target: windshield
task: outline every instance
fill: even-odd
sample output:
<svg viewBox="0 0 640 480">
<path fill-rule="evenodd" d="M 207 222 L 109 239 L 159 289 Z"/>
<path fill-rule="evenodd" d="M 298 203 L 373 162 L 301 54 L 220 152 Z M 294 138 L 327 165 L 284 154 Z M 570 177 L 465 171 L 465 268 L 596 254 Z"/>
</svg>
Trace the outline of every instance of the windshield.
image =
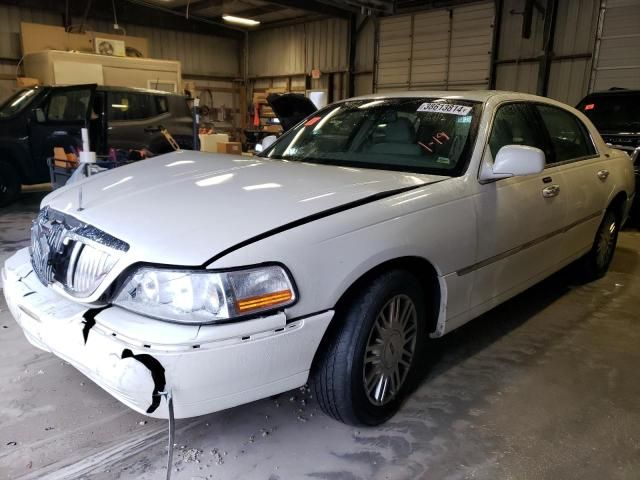
<svg viewBox="0 0 640 480">
<path fill-rule="evenodd" d="M 597 95 L 590 95 L 580 102 L 577 108 L 585 114 L 594 124 L 600 132 L 618 133 L 625 132 L 640 132 L 640 93 L 633 93 L 621 93 Z"/>
<path fill-rule="evenodd" d="M 472 136 L 480 115 L 480 103 L 455 99 L 431 98 L 392 98 L 373 100 L 353 100 L 331 105 L 311 116 L 281 137 L 273 146 L 261 155 L 269 158 L 344 166 L 429 173 L 453 176 L 464 172 L 473 140 Z"/>
<path fill-rule="evenodd" d="M 35 95 L 38 90 L 35 88 L 30 88 L 19 91 L 12 96 L 0 106 L 0 118 L 8 118 L 20 112 L 28 105 Z"/>
</svg>

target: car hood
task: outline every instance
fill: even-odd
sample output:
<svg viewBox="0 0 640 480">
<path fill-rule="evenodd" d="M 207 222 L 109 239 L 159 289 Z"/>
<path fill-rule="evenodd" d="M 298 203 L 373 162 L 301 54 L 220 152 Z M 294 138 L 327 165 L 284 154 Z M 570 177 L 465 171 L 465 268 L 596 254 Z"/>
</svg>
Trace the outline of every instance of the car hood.
<svg viewBox="0 0 640 480">
<path fill-rule="evenodd" d="M 221 155 L 182 151 L 157 157 L 98 174 L 88 179 L 53 192 L 43 200 L 43 205 L 66 213 L 129 243 L 129 260 L 188 266 L 206 264 L 208 259 L 241 242 L 299 220 L 373 195 L 432 182 L 444 177 L 366 169 L 359 169 L 264 159 L 256 157 Z"/>
</svg>

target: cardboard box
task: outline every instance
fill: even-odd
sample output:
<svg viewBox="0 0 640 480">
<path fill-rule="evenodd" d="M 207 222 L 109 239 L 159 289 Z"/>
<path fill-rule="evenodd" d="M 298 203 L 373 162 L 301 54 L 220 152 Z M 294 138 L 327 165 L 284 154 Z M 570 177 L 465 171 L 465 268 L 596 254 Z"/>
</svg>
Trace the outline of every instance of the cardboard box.
<svg viewBox="0 0 640 480">
<path fill-rule="evenodd" d="M 39 80 L 35 78 L 27 77 L 17 77 L 16 81 L 17 85 L 17 87 L 22 88 L 24 88 L 39 85 Z"/>
<path fill-rule="evenodd" d="M 218 147 L 217 147 L 219 143 L 229 143 L 229 138 L 228 134 L 202 134 L 199 135 L 201 148 L 201 151 L 210 152 L 214 153 L 218 152 Z"/>
<path fill-rule="evenodd" d="M 217 145 L 217 152 L 220 153 L 234 154 L 238 155 L 242 154 L 242 144 L 239 142 L 218 142 Z"/>
<path fill-rule="evenodd" d="M 259 103 L 266 103 L 267 92 L 254 92 L 253 97 L 253 102 L 254 104 Z"/>
<path fill-rule="evenodd" d="M 282 132 L 282 127 L 279 125 L 264 125 L 262 129 L 265 132 L 274 133 L 278 133 Z"/>
<path fill-rule="evenodd" d="M 95 49 L 94 45 L 96 36 L 103 39 L 110 39 L 120 41 L 125 41 L 126 47 L 131 47 L 139 51 L 143 57 L 149 57 L 149 40 L 145 37 L 137 37 L 128 35 L 125 37 L 119 34 L 89 32 L 83 33 L 74 33 L 66 32 L 64 27 L 26 22 L 21 22 L 21 37 L 22 53 L 25 54 L 46 50 L 78 51 L 88 53 L 93 53 Z"/>
</svg>

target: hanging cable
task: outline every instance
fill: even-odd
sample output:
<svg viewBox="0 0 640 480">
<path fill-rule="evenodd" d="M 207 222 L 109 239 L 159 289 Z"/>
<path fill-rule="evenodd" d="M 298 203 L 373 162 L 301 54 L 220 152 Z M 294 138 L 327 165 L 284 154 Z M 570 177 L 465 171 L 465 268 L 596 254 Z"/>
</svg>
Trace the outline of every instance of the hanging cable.
<svg viewBox="0 0 640 480">
<path fill-rule="evenodd" d="M 112 0 L 112 4 L 113 12 L 114 22 L 113 26 L 114 30 L 118 30 L 122 31 L 124 36 L 126 36 L 126 29 L 122 27 L 119 26 L 117 18 L 117 14 L 116 9 L 115 0 Z"/>
</svg>

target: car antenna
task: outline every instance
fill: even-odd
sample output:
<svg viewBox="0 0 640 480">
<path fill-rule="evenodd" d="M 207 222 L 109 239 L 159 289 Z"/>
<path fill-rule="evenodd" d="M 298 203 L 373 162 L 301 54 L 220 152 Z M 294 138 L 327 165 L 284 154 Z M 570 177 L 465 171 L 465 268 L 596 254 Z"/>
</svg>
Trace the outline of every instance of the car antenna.
<svg viewBox="0 0 640 480">
<path fill-rule="evenodd" d="M 83 185 L 79 186 L 78 195 L 78 206 L 77 211 L 81 211 L 85 209 L 82 206 L 83 195 L 82 192 L 82 186 Z"/>
</svg>

